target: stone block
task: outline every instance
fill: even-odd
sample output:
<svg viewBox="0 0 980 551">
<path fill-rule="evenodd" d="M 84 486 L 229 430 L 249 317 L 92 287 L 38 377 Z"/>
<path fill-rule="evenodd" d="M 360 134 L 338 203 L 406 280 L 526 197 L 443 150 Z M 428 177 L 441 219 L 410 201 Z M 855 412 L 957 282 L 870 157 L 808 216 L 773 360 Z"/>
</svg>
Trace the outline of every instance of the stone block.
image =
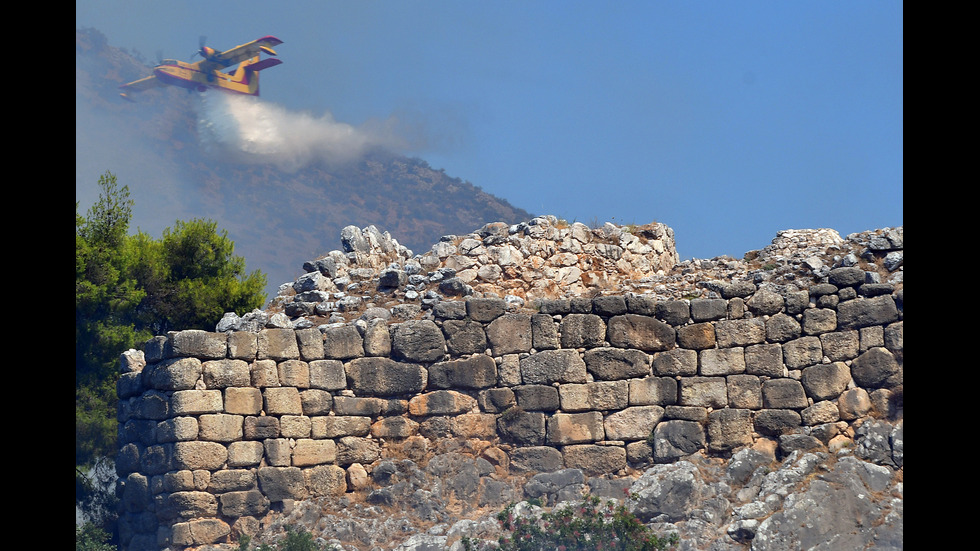
<svg viewBox="0 0 980 551">
<path fill-rule="evenodd" d="M 390 355 L 391 349 L 391 342 L 390 333 L 386 320 L 382 318 L 374 318 L 367 321 L 367 326 L 364 330 L 363 339 L 363 347 L 365 356 L 380 357 L 386 357 Z"/>
<path fill-rule="evenodd" d="M 241 467 L 251 467 L 259 465 L 263 457 L 264 449 L 262 442 L 254 441 L 239 441 L 228 444 L 228 456 L 227 465 L 232 468 Z"/>
<path fill-rule="evenodd" d="M 310 418 L 304 415 L 284 415 L 280 417 L 280 433 L 282 438 L 310 438 L 312 428 L 312 422 Z"/>
<path fill-rule="evenodd" d="M 375 438 L 401 440 L 418 434 L 419 427 L 419 423 L 405 417 L 385 417 L 371 425 L 369 429 L 370 434 Z M 354 436 L 359 436 L 359 434 L 350 434 Z"/>
<path fill-rule="evenodd" d="M 327 415 L 332 409 L 333 398 L 331 394 L 325 390 L 315 389 L 308 389 L 300 392 L 300 396 L 303 414 L 309 416 Z"/>
<path fill-rule="evenodd" d="M 299 500 L 305 499 L 308 495 L 305 478 L 302 470 L 298 467 L 278 467 L 273 466 L 259 468 L 257 472 L 260 490 L 272 502 L 280 502 L 288 499 Z"/>
<path fill-rule="evenodd" d="M 766 337 L 769 342 L 784 343 L 799 338 L 802 333 L 802 328 L 799 322 L 793 317 L 784 313 L 779 313 L 769 318 L 766 323 Z"/>
<path fill-rule="evenodd" d="M 875 347 L 865 352 L 852 362 L 850 368 L 853 379 L 860 387 L 869 388 L 889 387 L 901 383 L 901 368 L 892 353 L 885 348 Z"/>
<path fill-rule="evenodd" d="M 746 304 L 752 312 L 758 316 L 773 316 L 781 312 L 785 306 L 785 299 L 781 294 L 767 289 L 760 289 L 747 300 Z"/>
<path fill-rule="evenodd" d="M 604 439 L 604 430 L 602 422 L 602 414 L 596 411 L 591 411 L 580 413 L 556 413 L 547 420 L 547 442 L 552 445 L 564 445 L 597 442 Z"/>
<path fill-rule="evenodd" d="M 310 372 L 308 363 L 300 360 L 286 360 L 278 363 L 277 367 L 279 381 L 282 386 L 295 387 L 301 389 L 305 389 L 310 387 Z"/>
<path fill-rule="evenodd" d="M 243 439 L 243 427 L 244 417 L 241 415 L 220 414 L 207 414 L 201 415 L 198 419 L 200 425 L 199 432 L 199 439 L 204 441 L 225 442 L 230 442 Z"/>
<path fill-rule="evenodd" d="M 169 341 L 173 356 L 192 357 L 203 359 L 218 359 L 227 357 L 227 334 L 210 332 L 199 330 L 185 330 L 171 334 Z"/>
<path fill-rule="evenodd" d="M 746 374 L 770 377 L 780 377 L 784 376 L 786 369 L 783 363 L 783 354 L 782 345 L 778 344 L 760 344 L 746 347 L 744 350 L 745 372 Z"/>
<path fill-rule="evenodd" d="M 550 314 L 533 314 L 531 318 L 532 347 L 537 350 L 556 349 L 560 346 L 558 327 Z"/>
<path fill-rule="evenodd" d="M 471 319 L 480 323 L 489 323 L 506 313 L 506 304 L 503 299 L 495 298 L 469 298 L 465 303 L 466 315 Z"/>
<path fill-rule="evenodd" d="M 852 331 L 832 332 L 824 333 L 819 336 L 824 355 L 833 362 L 852 360 L 857 357 L 860 352 L 860 342 L 859 331 L 850 330 Z"/>
<path fill-rule="evenodd" d="M 514 391 L 510 388 L 491 388 L 480 392 L 477 398 L 481 410 L 488 413 L 500 413 L 517 404 Z M 557 392 L 555 389 L 554 401 L 557 409 Z"/>
<path fill-rule="evenodd" d="M 326 438 L 330 439 L 348 436 L 366 436 L 371 429 L 372 423 L 371 417 L 363 416 L 320 416 L 311 418 L 311 434 L 313 439 L 321 439 Z"/>
<path fill-rule="evenodd" d="M 597 381 L 592 383 L 574 384 L 563 384 L 558 387 L 561 409 L 566 412 L 574 412 L 590 410 L 617 410 L 628 406 L 628 394 L 629 383 L 625 381 Z"/>
<path fill-rule="evenodd" d="M 502 356 L 499 361 L 495 360 L 498 366 L 498 386 L 508 387 L 522 384 L 522 380 L 520 364 L 520 356 L 516 354 Z"/>
<path fill-rule="evenodd" d="M 822 401 L 814 403 L 812 406 L 806 408 L 800 412 L 801 419 L 803 424 L 809 426 L 814 426 L 831 423 L 835 423 L 840 420 L 840 414 L 836 402 L 830 401 Z"/>
<path fill-rule="evenodd" d="M 351 325 L 342 325 L 344 326 L 326 327 L 322 329 L 323 337 L 323 345 L 324 349 L 323 356 L 326 359 L 346 360 L 361 357 L 365 355 L 363 338 L 355 326 Z"/>
<path fill-rule="evenodd" d="M 805 392 L 801 383 L 793 379 L 771 379 L 764 382 L 762 386 L 763 407 L 775 409 L 801 409 L 808 406 Z"/>
<path fill-rule="evenodd" d="M 471 320 L 448 320 L 443 323 L 442 329 L 445 336 L 447 349 L 453 356 L 461 356 L 469 354 L 482 354 L 488 349 L 487 337 L 482 324 Z"/>
<path fill-rule="evenodd" d="M 497 366 L 493 359 L 485 354 L 478 354 L 467 358 L 436 363 L 428 368 L 428 387 L 438 389 L 481 389 L 495 386 L 497 382 Z"/>
<path fill-rule="evenodd" d="M 236 491 L 243 491 L 255 489 L 257 484 L 255 475 L 253 471 L 246 469 L 227 469 L 213 473 L 212 474 L 207 488 L 209 492 L 217 494 Z"/>
<path fill-rule="evenodd" d="M 346 372 L 342 362 L 338 360 L 315 360 L 308 363 L 309 368 L 310 388 L 330 391 L 347 389 L 347 384 Z"/>
<path fill-rule="evenodd" d="M 188 417 L 177 417 L 164 420 L 157 423 L 154 430 L 155 438 L 155 442 L 160 443 L 197 440 L 199 431 L 199 423 L 196 417 L 186 416 Z"/>
<path fill-rule="evenodd" d="M 627 467 L 627 459 L 625 447 L 619 446 L 609 446 L 585 444 L 581 445 L 566 445 L 562 450 L 565 466 L 571 469 L 578 469 L 590 476 L 598 476 L 606 474 L 614 474 Z"/>
<path fill-rule="evenodd" d="M 668 463 L 706 448 L 706 438 L 704 429 L 701 423 L 685 420 L 669 420 L 659 423 L 653 430 L 653 438 L 652 455 L 655 462 L 660 463 Z"/>
<path fill-rule="evenodd" d="M 139 461 L 139 471 L 148 476 L 163 474 L 172 470 L 181 468 L 180 464 L 174 462 L 174 445 L 168 444 L 161 445 L 147 446 L 144 451 L 140 454 Z M 182 443 L 178 442 L 180 444 L 213 444 L 220 447 L 220 444 L 209 443 L 191 442 Z M 190 451 L 185 448 L 183 451 L 185 455 Z"/>
<path fill-rule="evenodd" d="M 669 300 L 671 301 L 658 302 L 655 308 L 656 312 L 655 317 L 672 326 L 681 326 L 687 323 L 691 320 L 691 312 L 689 303 L 681 300 Z"/>
<path fill-rule="evenodd" d="M 614 295 L 610 296 L 593 297 L 593 312 L 604 317 L 609 317 L 624 314 L 629 311 L 627 305 L 625 297 L 621 295 Z"/>
<path fill-rule="evenodd" d="M 518 407 L 513 407 L 498 415 L 497 422 L 498 433 L 502 440 L 522 446 L 538 446 L 545 443 L 546 429 L 545 415 L 540 412 L 526 412 Z"/>
<path fill-rule="evenodd" d="M 739 447 L 751 444 L 753 431 L 752 415 L 748 410 L 726 409 L 720 409 L 710 413 L 708 417 L 708 449 L 713 452 L 722 453 L 730 452 Z"/>
<path fill-rule="evenodd" d="M 186 390 L 195 389 L 198 381 L 202 378 L 202 362 L 196 358 L 176 358 L 149 365 L 143 370 L 145 385 L 149 388 L 168 391 L 173 390 Z"/>
<path fill-rule="evenodd" d="M 175 392 L 171 396 L 170 407 L 171 414 L 176 416 L 187 415 L 196 415 L 208 413 L 219 413 L 223 411 L 222 391 L 218 390 L 180 390 Z"/>
<path fill-rule="evenodd" d="M 265 461 L 268 465 L 278 467 L 287 467 L 291 465 L 291 459 L 292 451 L 289 440 L 285 438 L 272 438 L 263 441 Z"/>
<path fill-rule="evenodd" d="M 225 517 L 236 518 L 250 516 L 261 516 L 268 512 L 270 507 L 270 501 L 257 489 L 256 490 L 240 491 L 235 491 L 221 494 L 218 497 L 221 515 Z"/>
<path fill-rule="evenodd" d="M 682 326 L 677 329 L 677 342 L 680 347 L 687 349 L 698 350 L 714 348 L 716 343 L 715 326 L 711 323 L 704 322 Z"/>
<path fill-rule="evenodd" d="M 201 491 L 172 492 L 167 498 L 169 508 L 176 513 L 177 516 L 183 519 L 194 519 L 198 517 L 213 517 L 217 515 L 218 507 L 216 498 L 213 494 Z"/>
<path fill-rule="evenodd" d="M 844 392 L 837 400 L 838 407 L 841 419 L 847 421 L 852 421 L 865 416 L 870 412 L 872 405 L 870 397 L 867 391 L 862 388 L 855 388 Z"/>
<path fill-rule="evenodd" d="M 298 344 L 294 330 L 283 328 L 273 328 L 269 329 L 264 329 L 259 332 L 257 339 L 257 359 L 268 359 L 279 361 L 290 359 L 298 359 L 300 354 Z"/>
<path fill-rule="evenodd" d="M 526 411 L 554 411 L 560 408 L 560 402 L 558 389 L 550 385 L 524 385 L 513 387 L 513 395 L 517 406 Z"/>
<path fill-rule="evenodd" d="M 722 348 L 703 350 L 699 353 L 700 375 L 706 377 L 710 377 L 730 375 L 744 373 L 746 368 L 743 348 L 737 347 L 735 348 Z"/>
<path fill-rule="evenodd" d="M 312 497 L 341 497 L 347 492 L 347 482 L 346 471 L 341 467 L 334 465 L 319 465 L 303 471 L 307 486 Z"/>
<path fill-rule="evenodd" d="M 560 324 L 560 346 L 565 349 L 584 348 L 590 348 L 603 345 L 606 333 L 606 327 L 601 317 L 590 313 L 572 313 L 563 317 Z"/>
<path fill-rule="evenodd" d="M 833 309 L 825 308 L 817 308 L 815 309 L 807 309 L 803 315 L 802 329 L 804 334 L 809 335 L 819 335 L 837 330 L 837 314 Z"/>
<path fill-rule="evenodd" d="M 447 415 L 457 415 L 471 410 L 477 407 L 477 403 L 474 398 L 456 391 L 446 390 L 438 390 L 410 398 L 409 403 L 409 414 L 416 416 Z"/>
<path fill-rule="evenodd" d="M 366 357 L 352 360 L 346 365 L 347 377 L 350 388 L 360 395 L 389 396 L 412 394 L 417 394 L 427 385 L 427 371 L 419 365 L 397 362 L 387 358 L 375 357 Z"/>
<path fill-rule="evenodd" d="M 768 436 L 778 436 L 791 431 L 795 429 L 801 425 L 801 416 L 797 411 L 785 409 L 764 409 L 755 413 L 753 424 L 755 430 L 761 434 Z"/>
<path fill-rule="evenodd" d="M 541 473 L 554 472 L 564 468 L 564 461 L 561 452 L 555 448 L 550 446 L 530 446 L 517 448 L 510 452 L 510 467 L 511 471 L 517 473 L 536 472 Z"/>
<path fill-rule="evenodd" d="M 715 331 L 718 348 L 742 347 L 764 343 L 766 339 L 766 324 L 762 318 L 749 318 L 751 319 L 720 320 L 715 323 Z"/>
<path fill-rule="evenodd" d="M 626 300 L 627 308 L 629 313 L 650 316 L 654 316 L 656 313 L 657 299 L 651 296 L 631 295 L 627 295 Z"/>
<path fill-rule="evenodd" d="M 257 333 L 242 331 L 236 331 L 227 334 L 228 357 L 234 359 L 240 359 L 248 361 L 252 361 L 256 358 L 257 350 Z"/>
<path fill-rule="evenodd" d="M 649 406 L 637 406 L 629 407 L 607 415 L 603 421 L 606 440 L 621 440 L 626 441 L 643 440 L 650 436 L 655 426 L 662 420 L 664 413 L 664 407 L 653 405 Z"/>
<path fill-rule="evenodd" d="M 207 389 L 221 389 L 229 387 L 248 387 L 251 382 L 251 376 L 248 363 L 242 360 L 230 359 L 207 361 L 202 364 L 203 379 Z"/>
<path fill-rule="evenodd" d="M 486 326 L 486 333 L 489 347 L 493 350 L 493 356 L 501 356 L 507 354 L 530 352 L 532 345 L 531 320 L 529 315 L 513 313 L 514 314 L 505 314 L 495 319 Z"/>
<path fill-rule="evenodd" d="M 821 343 L 819 338 L 815 336 L 806 336 L 787 342 L 782 345 L 784 363 L 789 369 L 794 370 L 821 363 L 823 356 Z"/>
<path fill-rule="evenodd" d="M 251 377 L 252 386 L 257 388 L 274 387 L 281 386 L 278 377 L 278 368 L 277 363 L 273 360 L 268 359 L 266 360 L 257 360 L 250 365 Z"/>
<path fill-rule="evenodd" d="M 761 388 L 762 383 L 759 377 L 754 375 L 730 375 L 726 379 L 728 389 L 729 407 L 740 409 L 745 409 L 756 410 L 762 408 L 763 404 Z"/>
<path fill-rule="evenodd" d="M 575 350 L 562 349 L 560 350 L 545 350 L 520 359 L 520 369 L 522 381 L 526 384 L 579 383 L 585 383 L 587 372 L 585 363 Z"/>
<path fill-rule="evenodd" d="M 623 348 L 637 349 L 648 353 L 668 350 L 675 347 L 675 331 L 672 327 L 653 317 L 630 314 L 610 318 L 606 333 L 607 339 L 612 346 Z"/>
<path fill-rule="evenodd" d="M 700 407 L 723 408 L 728 405 L 727 384 L 725 377 L 688 377 L 680 380 L 679 389 L 679 405 Z"/>
<path fill-rule="evenodd" d="M 803 369 L 801 382 L 807 395 L 815 401 L 835 399 L 846 390 L 851 380 L 850 368 L 843 362 L 838 361 L 826 364 L 820 364 Z"/>
<path fill-rule="evenodd" d="M 487 441 L 495 439 L 496 435 L 496 415 L 476 412 L 471 412 L 451 417 L 450 422 L 450 433 L 457 438 L 482 440 Z"/>
<path fill-rule="evenodd" d="M 263 440 L 271 438 L 277 438 L 280 436 L 279 417 L 261 416 L 247 416 L 244 421 L 244 437 L 248 440 Z"/>
<path fill-rule="evenodd" d="M 380 415 L 384 406 L 384 400 L 379 398 L 363 397 L 333 396 L 333 409 L 337 416 L 363 416 L 372 417 Z"/>
<path fill-rule="evenodd" d="M 337 440 L 337 453 L 336 464 L 344 466 L 355 463 L 368 464 L 373 463 L 379 459 L 381 452 L 379 443 L 373 439 L 350 436 L 342 437 Z"/>
<path fill-rule="evenodd" d="M 196 470 L 201 469 L 215 471 L 222 468 L 227 461 L 228 453 L 226 445 L 216 442 L 194 441 L 178 442 L 173 444 L 173 459 L 172 466 L 176 469 Z"/>
<path fill-rule="evenodd" d="M 629 385 L 629 397 L 628 402 L 630 406 L 643 405 L 658 405 L 662 406 L 675 404 L 678 398 L 677 387 L 677 382 L 674 378 L 668 377 L 648 377 L 640 379 L 631 379 L 628 381 Z"/>
<path fill-rule="evenodd" d="M 695 350 L 691 350 L 680 348 L 670 350 L 654 354 L 652 364 L 652 371 L 654 375 L 671 377 L 682 376 L 692 376 L 697 374 L 698 366 L 698 354 Z"/>
<path fill-rule="evenodd" d="M 129 398 L 141 395 L 146 389 L 143 383 L 143 379 L 142 372 L 134 371 L 135 372 L 121 373 L 116 383 L 117 394 L 118 398 L 123 399 Z"/>
<path fill-rule="evenodd" d="M 858 298 L 840 303 L 837 308 L 838 327 L 842 329 L 855 329 L 868 326 L 879 325 L 885 325 L 899 320 L 899 313 L 894 299 L 890 294 L 869 298 Z"/>
<path fill-rule="evenodd" d="M 429 320 L 411 320 L 391 326 L 392 344 L 392 358 L 399 361 L 429 363 L 442 360 L 446 352 L 446 343 L 442 332 L 436 324 Z"/>
<path fill-rule="evenodd" d="M 276 388 L 267 388 L 263 390 L 264 408 L 267 415 L 303 415 L 302 402 L 300 396 L 299 389 L 294 387 L 280 387 Z"/>
<path fill-rule="evenodd" d="M 728 309 L 727 301 L 723 299 L 693 299 L 690 303 L 691 317 L 693 321 L 700 322 L 718 320 L 726 318 Z"/>
<path fill-rule="evenodd" d="M 334 462 L 337 455 L 337 447 L 333 439 L 317 439 L 301 438 L 297 440 L 292 452 L 292 465 L 298 467 L 307 467 L 317 465 L 321 465 Z"/>
<path fill-rule="evenodd" d="M 295 333 L 299 350 L 300 359 L 307 362 L 324 359 L 324 337 L 322 332 L 316 328 L 297 329 Z"/>
<path fill-rule="evenodd" d="M 651 358 L 643 351 L 608 347 L 588 349 L 583 356 L 588 371 L 596 380 L 614 380 L 638 378 L 649 376 L 651 371 Z"/>
</svg>

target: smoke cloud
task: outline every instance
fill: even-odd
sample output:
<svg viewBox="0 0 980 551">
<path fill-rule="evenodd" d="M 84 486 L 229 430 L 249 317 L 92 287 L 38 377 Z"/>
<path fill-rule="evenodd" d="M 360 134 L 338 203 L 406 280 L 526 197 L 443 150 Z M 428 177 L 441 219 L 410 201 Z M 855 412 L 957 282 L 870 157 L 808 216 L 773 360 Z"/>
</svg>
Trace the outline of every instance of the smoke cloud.
<svg viewBox="0 0 980 551">
<path fill-rule="evenodd" d="M 329 112 L 317 117 L 309 113 L 292 112 L 280 106 L 264 102 L 259 97 L 221 93 L 206 93 L 200 95 L 201 100 L 198 133 L 206 150 L 212 153 L 234 156 L 238 161 L 260 164 L 273 164 L 286 171 L 294 171 L 316 162 L 336 163 L 356 160 L 370 148 L 379 147 L 398 152 L 410 149 L 410 140 L 398 134 L 399 121 L 394 117 L 386 121 L 375 121 L 359 127 L 336 121 Z"/>
</svg>

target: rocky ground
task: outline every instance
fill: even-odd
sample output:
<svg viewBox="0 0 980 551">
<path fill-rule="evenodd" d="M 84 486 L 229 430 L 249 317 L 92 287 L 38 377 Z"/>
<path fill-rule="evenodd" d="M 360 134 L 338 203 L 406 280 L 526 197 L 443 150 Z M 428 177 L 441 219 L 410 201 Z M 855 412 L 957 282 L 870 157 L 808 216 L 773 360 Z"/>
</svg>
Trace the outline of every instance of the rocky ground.
<svg viewBox="0 0 980 551">
<path fill-rule="evenodd" d="M 699 453 L 672 463 L 588 478 L 581 470 L 557 468 L 551 473 L 527 473 L 507 458 L 506 446 L 474 440 L 410 438 L 396 454 L 348 473 L 348 491 L 342 498 L 284 502 L 249 531 L 259 533 L 253 541 L 271 543 L 284 536 L 286 528 L 309 530 L 319 541 L 347 551 L 463 549 L 462 537 L 494 540 L 502 533 L 495 514 L 512 502 L 519 513 L 532 515 L 591 494 L 625 503 L 631 512 L 661 534 L 678 533 L 682 550 L 899 549 L 903 548 L 903 408 L 899 392 L 892 403 L 859 422 L 836 427 L 810 427 L 776 438 L 757 437 L 754 446 L 720 458 Z M 739 257 L 678 261 L 670 228 L 658 224 L 636 227 L 568 225 L 553 217 L 541 217 L 520 225 L 489 224 L 467 236 L 447 236 L 423 255 L 415 255 L 375 228 L 345 228 L 342 238 L 343 249 L 306 263 L 307 275 L 284 285 L 267 310 L 240 317 L 228 315 L 217 328 L 282 325 L 296 328 L 384 319 L 391 321 L 427 317 L 440 302 L 472 296 L 504 297 L 512 309 L 533 308 L 535 299 L 636 293 L 666 300 L 719 297 L 734 285 L 749 283 L 778 290 L 800 290 L 827 283 L 827 273 L 837 266 L 859 266 L 869 274 L 865 285 L 879 285 L 903 304 L 903 228 L 878 229 L 842 237 L 833 230 L 788 230 L 778 233 L 770 245 Z M 203 547 L 208 551 L 238 549 L 236 544 Z M 826 438 L 822 431 L 845 437 Z"/>
<path fill-rule="evenodd" d="M 507 463 L 494 464 L 466 442 L 444 443 L 418 457 L 388 458 L 373 465 L 368 485 L 339 499 L 320 499 L 286 504 L 282 509 L 269 514 L 256 541 L 272 543 L 283 537 L 287 528 L 310 531 L 320 544 L 331 544 L 346 551 L 387 550 L 407 551 L 462 550 L 464 537 L 493 541 L 503 533 L 495 516 L 506 504 L 516 502 L 519 514 L 535 515 L 547 508 L 566 506 L 589 494 L 620 503 L 659 534 L 679 534 L 679 550 L 732 550 L 781 551 L 789 549 L 899 549 L 903 548 L 903 420 L 899 419 L 869 419 L 854 430 L 852 443 L 833 450 L 808 435 L 786 435 L 779 441 L 761 441 L 724 459 L 697 454 L 671 464 L 662 464 L 621 477 L 587 477 L 578 469 L 561 469 L 547 474 L 507 473 Z M 235 549 L 228 544 L 206 547 L 210 551 Z"/>
</svg>

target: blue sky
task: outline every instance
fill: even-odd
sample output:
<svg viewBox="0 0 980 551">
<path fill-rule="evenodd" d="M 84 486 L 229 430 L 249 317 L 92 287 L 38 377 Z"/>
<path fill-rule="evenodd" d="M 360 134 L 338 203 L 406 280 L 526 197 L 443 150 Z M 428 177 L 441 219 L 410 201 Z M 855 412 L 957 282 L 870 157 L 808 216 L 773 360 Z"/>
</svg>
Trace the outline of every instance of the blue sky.
<svg viewBox="0 0 980 551">
<path fill-rule="evenodd" d="M 284 41 L 277 49 L 283 64 L 262 74 L 262 99 L 292 111 L 332 115 L 337 121 L 359 126 L 396 119 L 412 144 L 407 152 L 536 214 L 553 214 L 571 221 L 632 223 L 663 222 L 674 228 L 681 258 L 733 255 L 766 246 L 780 229 L 827 227 L 846 233 L 903 224 L 903 3 L 880 0 L 844 2 L 572 1 L 302 1 L 282 2 L 78 0 L 75 26 L 97 28 L 112 44 L 145 55 L 190 59 L 202 35 L 219 50 L 271 34 Z"/>
</svg>

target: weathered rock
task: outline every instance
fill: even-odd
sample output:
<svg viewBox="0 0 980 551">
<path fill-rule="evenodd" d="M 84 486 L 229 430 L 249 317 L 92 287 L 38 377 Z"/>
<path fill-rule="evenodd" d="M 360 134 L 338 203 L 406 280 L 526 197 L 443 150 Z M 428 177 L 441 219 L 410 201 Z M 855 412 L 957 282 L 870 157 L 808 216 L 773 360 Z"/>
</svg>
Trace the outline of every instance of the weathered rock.
<svg viewBox="0 0 980 551">
<path fill-rule="evenodd" d="M 393 361 L 387 358 L 366 357 L 354 359 L 346 365 L 347 378 L 351 388 L 356 392 L 378 396 L 390 396 L 419 393 L 426 386 L 427 376 L 426 370 L 420 366 Z"/>
</svg>

